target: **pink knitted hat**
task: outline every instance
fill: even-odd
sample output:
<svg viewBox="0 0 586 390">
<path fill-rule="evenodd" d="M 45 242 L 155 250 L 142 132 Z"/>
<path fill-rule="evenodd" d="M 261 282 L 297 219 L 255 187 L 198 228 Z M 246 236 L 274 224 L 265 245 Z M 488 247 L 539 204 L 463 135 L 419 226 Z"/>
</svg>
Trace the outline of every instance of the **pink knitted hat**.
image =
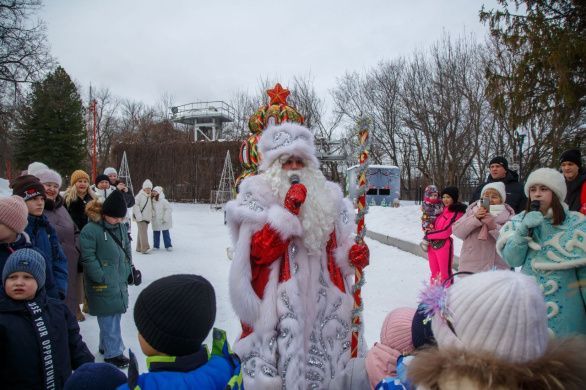
<svg viewBox="0 0 586 390">
<path fill-rule="evenodd" d="M 388 314 L 383 323 L 380 336 L 381 343 L 400 352 L 402 354 L 408 354 L 414 350 L 414 347 L 412 343 L 412 337 L 411 328 L 416 309 L 413 308 L 403 307 L 393 310 Z"/>
<path fill-rule="evenodd" d="M 374 345 L 367 353 L 365 361 L 365 366 L 369 380 L 373 388 L 385 377 L 396 375 L 396 363 L 399 356 L 409 354 L 415 349 L 412 342 L 412 335 L 411 328 L 416 309 L 405 307 L 394 309 L 389 313 L 385 319 L 382 326 L 380 338 L 381 342 Z"/>
<path fill-rule="evenodd" d="M 9 197 L 0 197 L 0 224 L 4 224 L 16 233 L 22 233 L 25 229 L 28 223 L 28 209 L 23 198 L 17 195 L 14 195 Z"/>
</svg>

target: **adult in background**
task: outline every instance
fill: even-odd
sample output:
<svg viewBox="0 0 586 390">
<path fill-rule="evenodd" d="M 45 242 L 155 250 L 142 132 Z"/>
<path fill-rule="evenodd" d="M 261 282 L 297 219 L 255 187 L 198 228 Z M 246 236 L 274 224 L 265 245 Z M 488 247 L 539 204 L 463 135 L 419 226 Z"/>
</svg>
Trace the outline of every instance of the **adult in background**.
<svg viewBox="0 0 586 390">
<path fill-rule="evenodd" d="M 470 204 L 480 199 L 481 192 L 486 184 L 494 182 L 502 182 L 505 184 L 506 196 L 506 203 L 512 207 L 516 214 L 520 213 L 525 207 L 527 200 L 523 188 L 523 184 L 519 182 L 518 174 L 514 171 L 509 170 L 508 165 L 508 161 L 503 156 L 497 156 L 492 159 L 489 164 L 490 173 L 485 182 L 479 185 L 474 192 L 469 202 Z"/>
<path fill-rule="evenodd" d="M 68 288 L 68 267 L 67 260 L 55 229 L 44 213 L 45 202 L 46 196 L 44 187 L 36 176 L 29 175 L 25 175 L 16 178 L 11 183 L 13 195 L 21 196 L 25 201 L 28 211 L 28 223 L 25 231 L 28 235 L 33 246 L 41 252 L 48 264 L 57 288 L 58 298 L 65 300 Z"/>
<path fill-rule="evenodd" d="M 104 175 L 105 174 L 101 174 L 96 177 L 94 184 L 90 188 L 94 193 L 104 201 L 116 188 L 112 185 L 110 183 L 108 176 Z"/>
<path fill-rule="evenodd" d="M 153 246 L 155 250 L 158 250 L 160 246 L 160 236 L 162 232 L 164 246 L 167 251 L 172 251 L 172 244 L 169 230 L 172 228 L 172 207 L 166 199 L 162 187 L 158 186 L 152 190 L 153 212 L 153 223 L 152 227 L 153 233 Z"/>
<path fill-rule="evenodd" d="M 582 160 L 580 151 L 576 149 L 564 151 L 560 158 L 560 167 L 566 183 L 567 191 L 565 202 L 571 211 L 578 211 L 586 215 L 586 174 L 582 167 Z"/>
<path fill-rule="evenodd" d="M 97 316 L 100 331 L 99 340 L 99 350 L 104 356 L 104 361 L 120 367 L 127 367 L 130 361 L 123 353 L 125 347 L 122 339 L 121 326 L 121 316 L 128 309 L 128 278 L 131 272 L 130 260 L 131 248 L 125 226 L 122 222 L 126 214 L 126 206 L 122 195 L 119 191 L 115 191 L 102 203 L 96 200 L 90 202 L 87 207 L 87 213 L 90 221 L 82 230 L 80 236 L 81 253 L 84 270 L 84 285 L 89 307 L 90 314 Z"/>
<path fill-rule="evenodd" d="M 535 278 L 542 290 L 548 309 L 548 326 L 556 336 L 566 336 L 574 334 L 586 335 L 586 240 L 586 217 L 578 212 L 570 211 L 562 201 L 566 196 L 566 187 L 564 177 L 558 171 L 548 168 L 540 168 L 530 174 L 525 185 L 525 191 L 530 200 L 539 202 L 539 210 L 532 211 L 530 203 L 526 210 L 509 221 L 501 230 L 497 243 L 497 247 L 503 259 L 512 267 L 522 267 L 521 272 Z"/>
<path fill-rule="evenodd" d="M 510 268 L 502 259 L 497 252 L 496 243 L 501 227 L 514 216 L 514 210 L 505 203 L 506 199 L 505 185 L 501 182 L 494 182 L 486 184 L 482 191 L 482 198 L 469 206 L 464 216 L 453 224 L 453 234 L 464 241 L 460 254 L 458 271 L 475 273 L 485 271 Z M 485 198 L 489 203 L 485 204 Z"/>
<path fill-rule="evenodd" d="M 233 349 L 241 357 L 244 388 L 257 389 L 288 389 L 327 388 L 331 378 L 345 367 L 350 358 L 351 326 L 353 299 L 352 294 L 354 267 L 364 268 L 369 262 L 368 246 L 354 244 L 354 210 L 350 201 L 344 198 L 340 186 L 327 180 L 321 171 L 316 157 L 313 134 L 305 126 L 289 123 L 271 125 L 264 131 L 259 143 L 262 158 L 259 175 L 246 178 L 241 184 L 238 197 L 227 205 L 227 222 L 231 232 L 235 251 L 229 277 L 231 303 L 242 324 L 242 332 Z M 365 349 L 362 340 L 359 344 L 360 355 Z"/>
<path fill-rule="evenodd" d="M 153 186 L 152 182 L 147 178 L 143 183 L 141 191 L 137 195 L 135 199 L 135 204 L 133 207 L 133 215 L 136 221 L 138 230 L 136 247 L 136 251 L 140 253 L 146 254 L 150 253 L 150 247 L 148 239 L 148 225 L 151 221 L 153 217 L 153 205 L 151 197 L 151 193 Z"/>
<path fill-rule="evenodd" d="M 84 170 L 76 170 L 71 174 L 70 181 L 70 185 L 64 193 L 64 200 L 65 206 L 76 225 L 80 231 L 88 223 L 88 218 L 85 212 L 86 205 L 92 200 L 96 198 L 96 196 L 90 188 L 90 177 Z"/>
<path fill-rule="evenodd" d="M 45 208 L 45 214 L 50 223 L 54 226 L 57 236 L 67 258 L 68 264 L 68 286 L 65 303 L 71 312 L 75 314 L 78 321 L 83 319 L 83 315 L 80 309 L 80 270 L 79 231 L 65 207 L 63 197 L 59 194 L 59 190 L 62 184 L 62 177 L 55 171 L 50 169 L 46 169 L 35 173 L 44 187 L 46 195 Z"/>
<path fill-rule="evenodd" d="M 119 178 L 116 169 L 112 167 L 108 167 L 104 170 L 104 174 L 108 176 L 111 185 L 115 186 L 118 190 L 122 192 L 124 196 L 126 202 L 127 208 L 133 207 L 135 203 L 135 199 L 133 194 L 131 193 L 126 185 L 125 181 Z"/>
</svg>

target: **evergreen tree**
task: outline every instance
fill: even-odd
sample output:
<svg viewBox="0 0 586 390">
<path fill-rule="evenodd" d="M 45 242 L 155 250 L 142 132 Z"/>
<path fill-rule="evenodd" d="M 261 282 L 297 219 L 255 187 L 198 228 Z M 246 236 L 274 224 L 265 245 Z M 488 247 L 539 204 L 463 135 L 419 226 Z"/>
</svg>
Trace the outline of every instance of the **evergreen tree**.
<svg viewBox="0 0 586 390">
<path fill-rule="evenodd" d="M 493 103 L 508 101 L 511 105 L 513 127 L 525 123 L 532 117 L 545 112 L 553 118 L 552 125 L 559 127 L 574 126 L 583 119 L 586 111 L 586 5 L 585 1 L 569 0 L 497 0 L 499 8 L 489 11 L 483 7 L 480 13 L 480 20 L 489 25 L 491 34 L 506 51 L 495 53 L 499 58 L 507 54 L 516 59 L 512 69 L 499 71 L 492 68 L 488 68 L 489 94 L 493 96 Z"/>
<path fill-rule="evenodd" d="M 43 81 L 33 84 L 32 90 L 27 99 L 27 105 L 23 108 L 21 125 L 17 135 L 18 139 L 16 158 L 18 165 L 25 168 L 31 161 L 42 161 L 65 176 L 81 167 L 86 154 L 86 137 L 84 125 L 83 106 L 77 88 L 65 70 L 61 67 L 57 67 L 55 71 L 49 74 Z"/>
</svg>

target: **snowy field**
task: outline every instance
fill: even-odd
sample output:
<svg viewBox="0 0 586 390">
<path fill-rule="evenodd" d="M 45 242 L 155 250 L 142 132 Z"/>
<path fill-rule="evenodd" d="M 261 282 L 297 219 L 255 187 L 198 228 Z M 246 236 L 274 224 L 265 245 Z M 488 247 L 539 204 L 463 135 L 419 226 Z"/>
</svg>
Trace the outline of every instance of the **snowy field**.
<svg viewBox="0 0 586 390">
<path fill-rule="evenodd" d="M 223 212 L 211 210 L 209 205 L 172 203 L 174 228 L 170 231 L 175 251 L 158 250 L 145 255 L 133 251 L 133 261 L 142 272 L 143 280 L 142 286 L 129 286 L 129 310 L 122 317 L 123 338 L 126 346 L 136 353 L 142 373 L 146 370 L 145 358 L 140 350 L 132 312 L 136 298 L 142 289 L 153 281 L 163 276 L 180 273 L 193 273 L 203 275 L 213 284 L 216 292 L 217 304 L 216 327 L 226 330 L 230 341 L 234 341 L 240 333 L 240 325 L 231 307 L 228 291 L 228 277 L 230 262 L 226 255 L 230 242 L 228 231 L 223 222 Z M 427 263 L 424 259 L 368 239 L 371 255 L 370 265 L 365 270 L 366 284 L 363 289 L 365 337 L 369 346 L 379 339 L 380 328 L 387 313 L 396 307 L 407 306 L 415 307 L 418 293 L 429 274 Z M 418 243 L 421 238 L 418 206 L 406 204 L 398 208 L 371 207 L 367 219 L 367 227 L 372 230 Z M 98 352 L 98 327 L 96 317 L 86 315 L 86 320 L 79 323 L 84 340 L 98 361 L 103 361 Z M 0 178 L 0 196 L 11 195 L 6 180 Z M 136 237 L 136 225 L 132 224 L 132 234 Z M 152 246 L 152 236 L 149 230 L 150 241 Z"/>
<path fill-rule="evenodd" d="M 231 307 L 228 290 L 228 276 L 230 265 L 226 250 L 230 245 L 228 230 L 223 224 L 223 212 L 211 210 L 208 205 L 172 203 L 174 228 L 170 231 L 175 251 L 168 252 L 163 249 L 146 255 L 133 252 L 133 258 L 136 266 L 143 272 L 143 284 L 137 287 L 129 286 L 130 308 L 122 318 L 123 338 L 126 345 L 136 353 L 142 371 L 146 370 L 145 359 L 141 352 L 136 336 L 137 332 L 133 320 L 132 309 L 140 290 L 153 281 L 164 276 L 179 273 L 193 273 L 203 275 L 213 284 L 216 292 L 217 304 L 216 327 L 226 330 L 230 341 L 234 341 L 240 333 L 240 325 Z M 378 340 L 381 326 L 385 316 L 390 310 L 402 306 L 415 306 L 417 296 L 423 281 L 429 279 L 429 272 L 426 261 L 421 258 L 371 240 L 367 240 L 371 253 L 371 265 L 365 270 L 366 284 L 363 290 L 365 330 L 365 336 L 369 347 Z M 88 315 L 80 325 L 83 337 L 99 362 L 103 358 L 97 353 L 98 345 L 98 327 L 96 318 Z M 133 236 L 136 236 L 136 225 L 133 223 Z M 372 212 L 379 212 L 373 207 Z M 211 343 L 211 337 L 206 342 Z"/>
</svg>

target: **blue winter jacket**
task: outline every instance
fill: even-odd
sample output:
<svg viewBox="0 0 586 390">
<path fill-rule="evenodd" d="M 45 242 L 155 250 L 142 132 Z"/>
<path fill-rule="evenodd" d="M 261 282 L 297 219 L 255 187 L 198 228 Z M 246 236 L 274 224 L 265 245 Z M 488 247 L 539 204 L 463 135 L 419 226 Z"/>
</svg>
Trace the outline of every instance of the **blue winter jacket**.
<svg viewBox="0 0 586 390">
<path fill-rule="evenodd" d="M 521 266 L 521 272 L 535 278 L 543 292 L 548 311 L 548 327 L 558 336 L 568 336 L 574 334 L 586 335 L 586 217 L 577 212 L 569 211 L 565 205 L 566 215 L 565 219 L 562 224 L 555 226 L 551 223 L 551 216 L 546 216 L 543 222 L 533 229 L 531 237 L 524 237 L 519 234 L 518 229 L 526 213 L 524 212 L 516 216 L 501 228 L 499 239 L 497 241 L 497 247 L 506 263 L 513 267 Z"/>
<path fill-rule="evenodd" d="M 142 374 L 135 380 L 133 372 L 136 368 L 132 363 L 128 373 L 129 384 L 119 386 L 117 390 L 138 390 L 171 389 L 177 390 L 186 389 L 216 390 L 233 389 L 243 390 L 239 358 L 230 350 L 224 330 L 214 329 L 213 338 L 213 348 L 210 356 L 205 346 L 192 355 L 178 357 L 172 356 L 152 356 L 147 358 L 149 373 Z"/>
<path fill-rule="evenodd" d="M 35 216 L 29 214 L 28 219 L 28 223 L 25 232 L 29 235 L 32 245 L 42 252 L 46 260 L 50 264 L 50 268 L 61 299 L 64 299 L 66 295 L 68 282 L 68 262 L 54 228 L 50 223 L 45 215 Z"/>
<path fill-rule="evenodd" d="M 27 248 L 31 248 L 36 250 L 42 254 L 38 249 L 33 246 L 27 234 L 26 233 L 22 233 L 17 236 L 15 241 L 11 243 L 0 243 L 0 275 L 2 271 L 9 255 L 19 249 Z M 58 290 L 54 280 L 53 274 L 51 270 L 49 261 L 45 257 L 45 271 L 46 275 L 45 282 L 45 290 L 48 297 L 55 298 L 59 298 Z"/>
</svg>

